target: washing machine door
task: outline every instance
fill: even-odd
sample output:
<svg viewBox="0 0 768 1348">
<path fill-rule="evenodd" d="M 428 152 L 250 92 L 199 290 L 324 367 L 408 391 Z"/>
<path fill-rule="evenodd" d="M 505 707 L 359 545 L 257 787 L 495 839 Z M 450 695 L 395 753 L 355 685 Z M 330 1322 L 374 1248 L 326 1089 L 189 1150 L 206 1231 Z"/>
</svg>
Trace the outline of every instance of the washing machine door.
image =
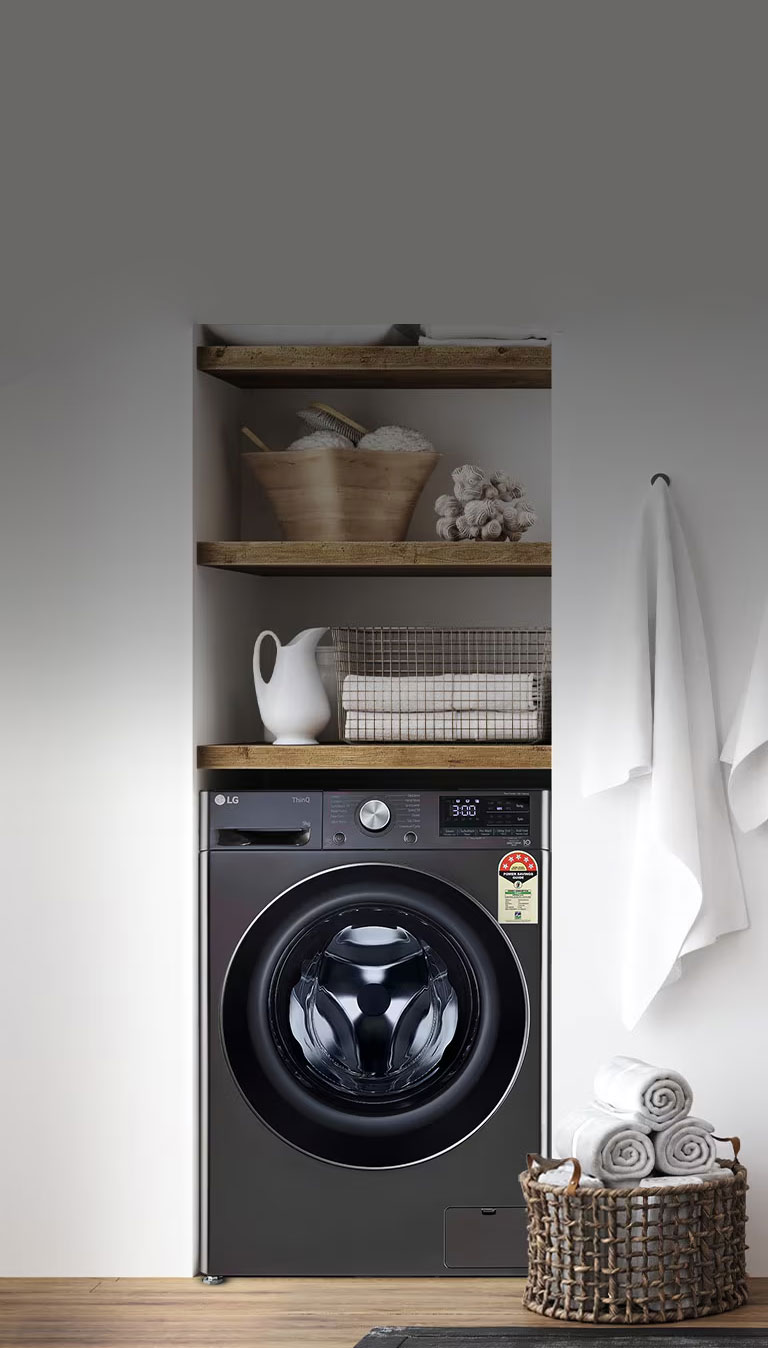
<svg viewBox="0 0 768 1348">
<path fill-rule="evenodd" d="M 386 1169 L 421 1162 L 458 1144 L 490 1116 L 511 1089 L 525 1050 L 529 1021 L 527 991 L 518 958 L 499 924 L 471 896 L 432 874 L 390 864 L 357 864 L 324 871 L 300 882 L 271 903 L 244 934 L 227 971 L 221 1002 L 221 1032 L 228 1063 L 244 1098 L 262 1121 L 287 1142 L 314 1157 L 345 1166 Z"/>
</svg>

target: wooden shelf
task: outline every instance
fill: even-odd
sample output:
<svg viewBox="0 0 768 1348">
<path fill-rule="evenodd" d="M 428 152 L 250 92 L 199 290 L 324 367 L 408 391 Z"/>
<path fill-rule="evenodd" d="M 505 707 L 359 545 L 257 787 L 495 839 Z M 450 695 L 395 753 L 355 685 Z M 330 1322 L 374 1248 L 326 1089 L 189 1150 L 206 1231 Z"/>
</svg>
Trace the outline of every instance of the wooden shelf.
<svg viewBox="0 0 768 1348">
<path fill-rule="evenodd" d="M 312 387 L 517 388 L 551 389 L 551 348 L 542 347 L 294 346 L 221 346 L 199 347 L 197 353 L 198 369 L 241 388 L 276 387 Z"/>
<path fill-rule="evenodd" d="M 281 746 L 260 744 L 204 745 L 198 747 L 197 760 L 199 769 L 333 769 L 337 770 L 374 769 L 428 770 L 433 769 L 464 770 L 502 770 L 549 769 L 551 765 L 551 745 L 479 744 L 320 744 L 313 746 Z"/>
<path fill-rule="evenodd" d="M 509 576 L 530 577 L 551 576 L 551 547 L 550 543 L 445 542 L 434 540 L 410 542 L 200 542 L 197 546 L 197 561 L 202 565 L 260 575 L 357 575 Z"/>
</svg>

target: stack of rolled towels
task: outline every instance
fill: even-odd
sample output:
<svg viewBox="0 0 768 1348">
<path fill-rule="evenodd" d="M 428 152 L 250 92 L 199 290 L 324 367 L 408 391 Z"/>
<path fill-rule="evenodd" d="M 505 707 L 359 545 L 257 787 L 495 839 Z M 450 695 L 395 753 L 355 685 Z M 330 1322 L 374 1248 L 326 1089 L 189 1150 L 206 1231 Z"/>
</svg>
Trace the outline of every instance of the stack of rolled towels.
<svg viewBox="0 0 768 1348">
<path fill-rule="evenodd" d="M 565 1116 L 554 1130 L 555 1155 L 578 1159 L 582 1172 L 581 1183 L 586 1187 L 662 1187 L 731 1178 L 731 1171 L 718 1165 L 713 1125 L 691 1113 L 693 1099 L 690 1085 L 681 1073 L 626 1056 L 616 1056 L 598 1068 L 594 1083 L 594 1100 L 588 1105 Z M 541 1174 L 541 1183 L 557 1185 L 570 1183 L 573 1166 L 564 1165 Z"/>
</svg>

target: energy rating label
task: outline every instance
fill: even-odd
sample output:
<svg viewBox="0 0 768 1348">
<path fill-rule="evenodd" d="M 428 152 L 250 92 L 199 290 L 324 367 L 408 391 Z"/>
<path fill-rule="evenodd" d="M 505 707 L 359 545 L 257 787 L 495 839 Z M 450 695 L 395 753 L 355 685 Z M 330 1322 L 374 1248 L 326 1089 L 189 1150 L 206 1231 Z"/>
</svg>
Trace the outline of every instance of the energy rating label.
<svg viewBox="0 0 768 1348">
<path fill-rule="evenodd" d="M 513 851 L 504 855 L 498 866 L 498 921 L 504 924 L 538 924 L 538 866 L 534 858 L 526 851 Z"/>
</svg>

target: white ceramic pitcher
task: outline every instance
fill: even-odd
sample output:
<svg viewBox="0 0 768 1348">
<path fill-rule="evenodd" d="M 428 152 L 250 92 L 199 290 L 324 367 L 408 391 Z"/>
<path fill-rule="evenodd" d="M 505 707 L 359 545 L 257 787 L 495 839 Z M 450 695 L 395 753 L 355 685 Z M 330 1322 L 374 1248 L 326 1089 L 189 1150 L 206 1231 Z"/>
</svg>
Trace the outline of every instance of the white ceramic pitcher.
<svg viewBox="0 0 768 1348">
<path fill-rule="evenodd" d="M 253 657 L 253 674 L 260 713 L 265 726 L 274 736 L 276 745 L 307 745 L 317 743 L 316 735 L 327 725 L 331 715 L 330 704 L 320 676 L 315 655 L 316 646 L 328 629 L 319 627 L 303 630 L 284 646 L 274 632 L 267 630 L 261 632 L 255 643 Z M 262 677 L 260 663 L 262 642 L 269 637 L 275 641 L 276 659 L 271 678 L 267 682 Z"/>
</svg>

